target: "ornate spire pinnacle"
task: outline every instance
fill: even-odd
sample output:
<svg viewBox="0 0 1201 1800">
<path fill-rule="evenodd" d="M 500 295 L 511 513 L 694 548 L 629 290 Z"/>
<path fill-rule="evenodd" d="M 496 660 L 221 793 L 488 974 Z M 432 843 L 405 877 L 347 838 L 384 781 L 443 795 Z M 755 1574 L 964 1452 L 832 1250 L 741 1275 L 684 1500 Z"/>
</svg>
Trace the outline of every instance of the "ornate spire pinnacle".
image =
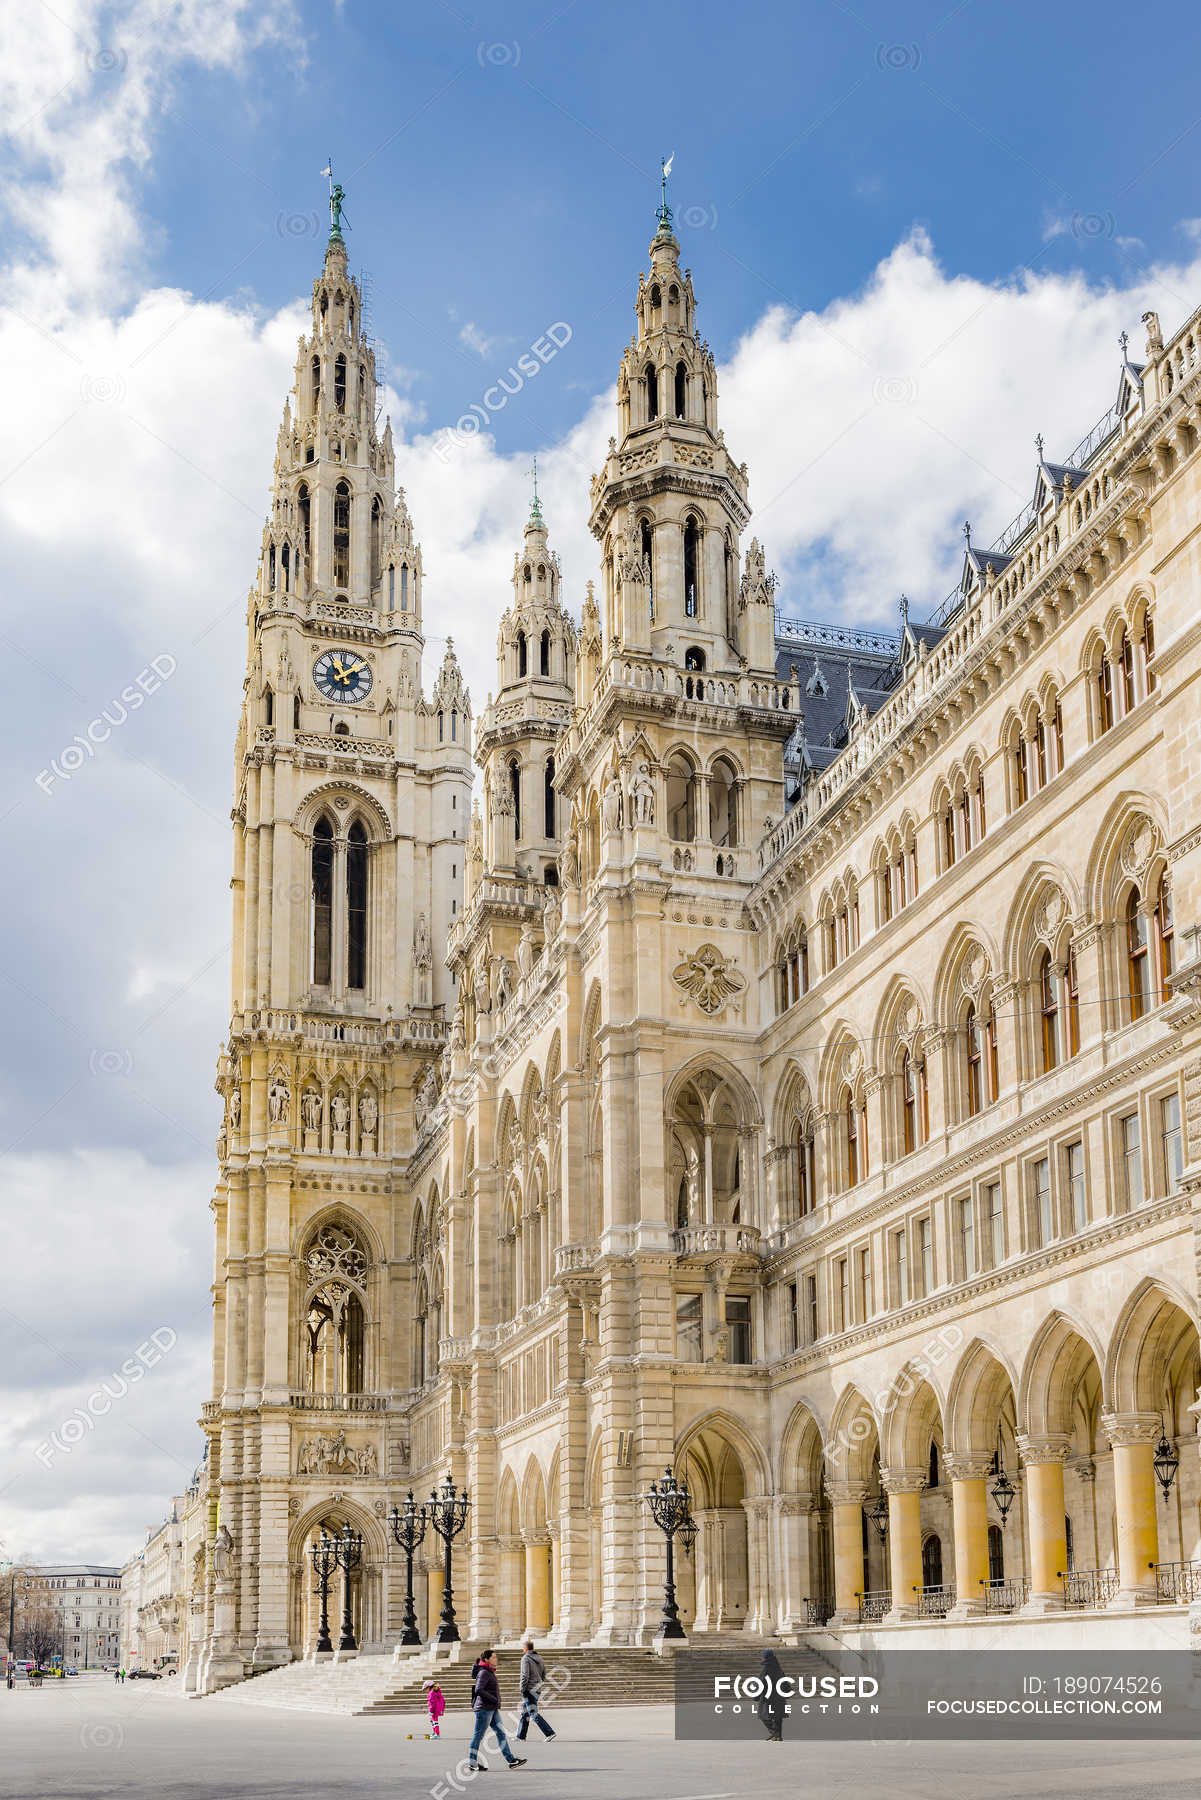
<svg viewBox="0 0 1201 1800">
<path fill-rule="evenodd" d="M 531 474 L 533 485 L 533 493 L 529 524 L 541 529 L 545 529 L 545 523 L 542 512 L 538 491 L 537 468 L 537 459 L 535 454 L 532 461 L 532 467 L 527 473 Z"/>
<path fill-rule="evenodd" d="M 329 243 L 345 245 L 341 227 L 344 207 L 344 189 L 341 184 L 334 182 L 332 174 L 332 156 L 321 173 L 329 179 L 329 201 L 331 224 Z"/>
<path fill-rule="evenodd" d="M 661 199 L 657 214 L 659 235 L 670 235 L 672 231 L 672 212 L 667 199 L 667 184 L 674 160 L 674 151 L 669 157 L 661 161 Z"/>
<path fill-rule="evenodd" d="M 1044 452 L 1044 438 L 1041 432 L 1036 435 L 1035 442 L 1040 462 L 1043 460 Z"/>
</svg>

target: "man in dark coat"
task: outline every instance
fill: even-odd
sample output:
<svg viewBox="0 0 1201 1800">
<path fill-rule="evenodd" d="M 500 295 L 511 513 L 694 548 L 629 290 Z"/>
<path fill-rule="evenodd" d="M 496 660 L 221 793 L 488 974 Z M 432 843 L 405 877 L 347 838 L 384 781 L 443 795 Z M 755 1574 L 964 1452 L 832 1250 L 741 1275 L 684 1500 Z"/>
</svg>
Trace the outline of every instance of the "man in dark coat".
<svg viewBox="0 0 1201 1800">
<path fill-rule="evenodd" d="M 491 1728 L 504 1758 L 510 1767 L 523 1766 L 526 1759 L 516 1757 L 511 1750 L 500 1717 L 500 1696 L 494 1652 L 490 1649 L 485 1649 L 475 1666 L 474 1693 L 473 1699 L 474 1727 L 468 1757 L 469 1769 L 473 1771 L 486 1767 L 479 1762 L 479 1751 L 485 1732 Z"/>
<path fill-rule="evenodd" d="M 761 1672 L 768 1690 L 758 1702 L 758 1715 L 766 1731 L 768 1742 L 782 1742 L 784 1715 L 784 1702 L 780 1696 L 778 1686 L 783 1671 L 775 1652 L 766 1647 L 761 1653 Z"/>
</svg>

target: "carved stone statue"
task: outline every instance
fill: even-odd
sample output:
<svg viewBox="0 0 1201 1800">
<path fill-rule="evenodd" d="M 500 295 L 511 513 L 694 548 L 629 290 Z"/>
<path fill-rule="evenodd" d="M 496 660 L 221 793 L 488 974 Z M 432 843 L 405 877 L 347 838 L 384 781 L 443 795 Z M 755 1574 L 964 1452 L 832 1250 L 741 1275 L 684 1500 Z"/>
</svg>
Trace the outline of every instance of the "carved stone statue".
<svg viewBox="0 0 1201 1800">
<path fill-rule="evenodd" d="M 622 822 L 622 792 L 620 783 L 615 773 L 611 773 L 606 782 L 602 798 L 602 819 L 605 833 L 620 831 Z"/>
<path fill-rule="evenodd" d="M 536 946 L 532 928 L 527 924 L 523 929 L 518 945 L 517 956 L 519 969 L 523 979 L 528 977 L 536 959 Z"/>
<path fill-rule="evenodd" d="M 320 1132 L 322 1119 L 322 1101 L 320 1092 L 315 1088 L 309 1088 L 303 1094 L 301 1104 L 302 1119 L 306 1131 Z"/>
<path fill-rule="evenodd" d="M 488 971 L 485 963 L 481 961 L 475 973 L 473 987 L 477 1017 L 489 1013 L 491 1008 L 490 985 Z"/>
<path fill-rule="evenodd" d="M 1147 354 L 1150 358 L 1163 352 L 1164 344 L 1159 316 L 1157 312 L 1149 310 L 1142 315 L 1142 321 L 1147 328 L 1146 349 Z"/>
<path fill-rule="evenodd" d="M 214 1574 L 217 1580 L 224 1580 L 232 1575 L 234 1542 L 232 1535 L 225 1524 L 221 1524 L 213 1541 L 212 1554 L 212 1563 Z"/>
<path fill-rule="evenodd" d="M 270 1123 L 280 1125 L 285 1125 L 289 1122 L 291 1094 L 290 1086 L 285 1075 L 278 1073 L 272 1079 L 268 1093 Z"/>
<path fill-rule="evenodd" d="M 631 810 L 636 823 L 640 825 L 654 825 L 655 785 L 648 763 L 642 760 L 639 764 L 631 790 Z"/>
<path fill-rule="evenodd" d="M 229 1101 L 229 1117 L 231 1129 L 236 1132 L 240 1127 L 241 1115 L 241 1090 L 240 1085 L 236 1085 L 230 1090 Z"/>
<path fill-rule="evenodd" d="M 370 1090 L 366 1090 L 361 1096 L 359 1102 L 359 1116 L 361 1132 L 365 1136 L 374 1136 L 378 1119 L 378 1106 L 374 1095 Z"/>
<path fill-rule="evenodd" d="M 545 938 L 548 943 L 557 933 L 561 920 L 561 906 L 558 889 L 551 887 L 545 890 L 543 914 Z"/>
<path fill-rule="evenodd" d="M 456 1003 L 452 1021 L 450 1040 L 451 1046 L 455 1049 L 464 1049 L 466 1042 L 466 1035 L 463 1004 L 461 997 Z"/>
<path fill-rule="evenodd" d="M 561 873 L 564 886 L 579 887 L 579 866 L 575 836 L 573 832 L 567 835 L 561 859 Z"/>
<path fill-rule="evenodd" d="M 350 1107 L 345 1095 L 339 1091 L 333 1097 L 331 1103 L 331 1117 L 335 1132 L 343 1133 L 347 1130 L 350 1114 Z"/>
</svg>

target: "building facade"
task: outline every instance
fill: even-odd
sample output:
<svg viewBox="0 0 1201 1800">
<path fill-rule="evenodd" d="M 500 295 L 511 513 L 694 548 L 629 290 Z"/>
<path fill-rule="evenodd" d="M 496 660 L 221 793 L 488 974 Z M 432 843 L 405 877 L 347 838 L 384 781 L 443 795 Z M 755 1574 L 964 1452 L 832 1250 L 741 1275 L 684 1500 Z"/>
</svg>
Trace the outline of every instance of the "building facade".
<svg viewBox="0 0 1201 1800">
<path fill-rule="evenodd" d="M 617 430 L 589 495 L 599 566 L 574 620 L 538 501 L 523 534 L 498 635 L 498 690 L 475 724 L 450 650 L 431 700 L 420 696 L 421 556 L 374 422 L 374 365 L 335 226 L 279 440 L 273 512 L 250 605 L 246 696 L 236 758 L 234 1019 L 223 1063 L 206 1524 L 211 1549 L 193 1597 L 194 1683 L 207 1687 L 308 1652 L 316 1636 L 307 1549 L 322 1526 L 363 1533 L 352 1598 L 360 1645 L 383 1651 L 400 1635 L 404 1562 L 388 1539 L 387 1508 L 450 1473 L 472 1496 L 455 1586 L 465 1635 L 618 1645 L 649 1641 L 658 1626 L 665 1550 L 642 1496 L 667 1466 L 688 1479 L 698 1538 L 681 1571 L 681 1609 L 691 1632 L 895 1629 L 925 1618 L 968 1636 L 977 1617 L 1126 1619 L 1158 1602 L 1181 1626 L 1201 1570 L 1197 1237 L 1201 1112 L 1201 618 L 1198 316 L 1166 342 L 1149 314 L 1145 363 L 1120 362 L 1117 401 L 1062 465 L 1038 457 L 1032 502 L 991 549 L 966 548 L 960 585 L 929 624 L 863 632 L 784 617 L 751 518 L 748 475 L 720 431 L 716 372 L 664 204 L 617 376 Z M 437 1620 L 437 1544 L 418 1556 L 422 1605 Z"/>
<path fill-rule="evenodd" d="M 122 1571 L 114 1567 L 94 1565 L 42 1565 L 37 1570 L 45 1600 L 59 1621 L 63 1664 L 80 1669 L 105 1666 L 116 1661 L 120 1650 L 122 1594 Z"/>
</svg>

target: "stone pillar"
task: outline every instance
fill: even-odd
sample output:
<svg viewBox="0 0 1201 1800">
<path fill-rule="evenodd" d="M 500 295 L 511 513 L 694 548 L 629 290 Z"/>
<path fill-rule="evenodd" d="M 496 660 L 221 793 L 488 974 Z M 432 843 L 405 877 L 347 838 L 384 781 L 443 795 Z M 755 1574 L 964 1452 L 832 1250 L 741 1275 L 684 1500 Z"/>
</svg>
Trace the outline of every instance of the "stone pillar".
<svg viewBox="0 0 1201 1800">
<path fill-rule="evenodd" d="M 1060 1576 L 1066 1572 L 1067 1555 L 1065 1525 L 1064 1461 L 1070 1450 L 1070 1440 L 1062 1434 L 1035 1436 L 1020 1434 L 1018 1441 L 1027 1476 L 1026 1483 L 1031 1590 L 1025 1610 L 1033 1614 L 1064 1609 L 1064 1590 Z"/>
<path fill-rule="evenodd" d="M 985 1610 L 985 1595 L 989 1572 L 988 1546 L 987 1479 L 991 1465 L 990 1457 L 948 1456 L 946 1461 L 951 1480 L 956 1592 L 952 1618 L 966 1619 Z"/>
<path fill-rule="evenodd" d="M 748 1606 L 744 1629 L 761 1634 L 773 1634 L 777 1626 L 771 1610 L 771 1596 L 776 1585 L 772 1579 L 772 1560 L 770 1536 L 772 1501 L 764 1497 L 745 1500 L 748 1562 Z"/>
<path fill-rule="evenodd" d="M 778 1630 L 789 1635 L 805 1629 L 808 1619 L 805 1601 L 815 1596 L 811 1572 L 810 1537 L 810 1519 L 814 1506 L 813 1497 L 807 1493 L 778 1499 L 776 1503 L 779 1567 L 776 1588 L 778 1595 L 776 1614 Z"/>
<path fill-rule="evenodd" d="M 857 1624 L 859 1620 L 859 1596 L 863 1587 L 863 1505 L 867 1497 L 867 1487 L 859 1484 L 831 1484 L 828 1488 L 832 1512 L 835 1611 L 831 1623 L 838 1625 Z"/>
<path fill-rule="evenodd" d="M 1115 1602 L 1127 1606 L 1154 1604 L 1156 1599 L 1155 1566 L 1159 1559 L 1158 1530 L 1156 1511 L 1156 1481 L 1153 1465 L 1153 1447 L 1160 1430 L 1159 1415 L 1149 1413 L 1102 1414 L 1102 1424 L 1112 1448 L 1118 1560 L 1120 1587 Z"/>
<path fill-rule="evenodd" d="M 920 1496 L 927 1479 L 924 1469 L 890 1468 L 881 1471 L 882 1483 L 888 1496 L 889 1516 L 889 1541 L 892 1599 L 888 1619 L 892 1622 L 916 1616 L 918 1611 L 917 1590 L 922 1586 L 922 1553 Z"/>
<path fill-rule="evenodd" d="M 550 1627 L 550 1549 L 548 1541 L 544 1536 L 527 1532 L 524 1536 L 524 1602 L 525 1630 L 537 1638 L 544 1636 Z"/>
<path fill-rule="evenodd" d="M 427 1558 L 426 1565 L 427 1591 L 426 1595 L 427 1635 L 431 1640 L 435 1638 L 440 1623 L 442 1602 L 443 1566 L 441 1558 L 432 1561 Z"/>
<path fill-rule="evenodd" d="M 550 1626 L 553 1631 L 559 1627 L 562 1609 L 561 1536 L 561 1524 L 558 1520 L 547 1523 L 550 1533 L 551 1585 Z"/>
</svg>

